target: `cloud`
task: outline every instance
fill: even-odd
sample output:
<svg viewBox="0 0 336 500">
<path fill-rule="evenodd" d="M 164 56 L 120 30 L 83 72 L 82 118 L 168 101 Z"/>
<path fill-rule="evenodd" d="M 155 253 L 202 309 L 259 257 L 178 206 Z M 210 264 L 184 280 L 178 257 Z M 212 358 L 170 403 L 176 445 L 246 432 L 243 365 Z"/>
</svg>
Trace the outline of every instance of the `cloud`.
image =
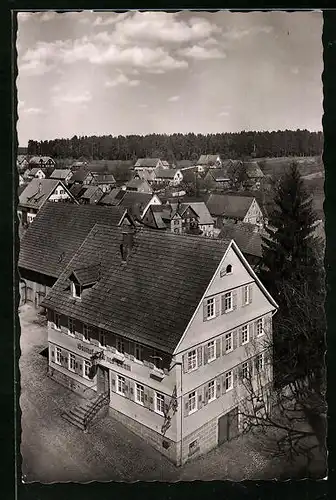
<svg viewBox="0 0 336 500">
<path fill-rule="evenodd" d="M 143 109 L 148 108 L 148 104 L 139 104 L 140 109 L 141 108 L 145 108 Z"/>
<path fill-rule="evenodd" d="M 222 34 L 222 37 L 230 41 L 238 41 L 246 37 L 263 33 L 270 33 L 274 30 L 272 26 L 255 26 L 248 29 L 241 29 L 233 28 Z"/>
<path fill-rule="evenodd" d="M 64 94 L 58 93 L 53 99 L 54 106 L 61 102 L 65 103 L 76 104 L 83 104 L 88 102 L 92 100 L 92 96 L 90 92 L 86 91 L 81 94 L 70 94 L 72 93 Z"/>
<path fill-rule="evenodd" d="M 174 95 L 176 96 L 171 96 L 168 100 L 168 102 L 177 102 L 180 98 L 180 96 L 178 95 Z"/>
<path fill-rule="evenodd" d="M 219 113 L 218 116 L 221 117 L 225 117 L 230 115 L 229 111 L 223 111 Z"/>
<path fill-rule="evenodd" d="M 295 75 L 298 75 L 299 73 L 299 69 L 298 67 L 295 67 L 291 68 L 291 73 Z"/>
<path fill-rule="evenodd" d="M 106 81 L 105 83 L 105 87 L 109 88 L 114 87 L 121 85 L 132 87 L 138 86 L 141 83 L 140 80 L 133 80 L 128 78 L 125 74 L 121 73 L 115 78 L 116 79 Z"/>
<path fill-rule="evenodd" d="M 123 13 L 113 13 L 105 14 L 101 16 L 98 16 L 93 23 L 93 26 L 106 26 L 113 25 L 121 21 L 126 18 L 129 14 L 129 12 L 125 12 Z"/>
<path fill-rule="evenodd" d="M 45 113 L 45 111 L 43 109 L 34 107 L 29 107 L 31 108 L 23 108 L 23 112 L 26 114 L 35 115 L 41 115 Z"/>
<path fill-rule="evenodd" d="M 33 17 L 33 13 L 29 12 L 18 12 L 17 17 L 18 22 L 22 23 L 23 22 L 27 21 Z"/>
<path fill-rule="evenodd" d="M 53 11 L 49 11 L 42 13 L 39 18 L 39 20 L 43 22 L 47 22 L 52 20 L 56 18 L 57 18 L 58 15 L 57 12 Z"/>
<path fill-rule="evenodd" d="M 39 61 L 38 59 L 33 59 L 27 62 L 19 63 L 18 62 L 18 66 L 19 76 L 21 72 L 22 73 L 23 73 L 30 76 L 38 76 L 43 75 L 54 69 L 55 65 L 51 63 L 51 64 L 47 63 L 43 61 Z"/>
<path fill-rule="evenodd" d="M 202 46 L 198 45 L 193 45 L 193 46 L 182 49 L 179 52 L 180 55 L 186 57 L 193 59 L 200 60 L 218 59 L 226 57 L 226 54 L 217 48 L 208 49 Z"/>
</svg>

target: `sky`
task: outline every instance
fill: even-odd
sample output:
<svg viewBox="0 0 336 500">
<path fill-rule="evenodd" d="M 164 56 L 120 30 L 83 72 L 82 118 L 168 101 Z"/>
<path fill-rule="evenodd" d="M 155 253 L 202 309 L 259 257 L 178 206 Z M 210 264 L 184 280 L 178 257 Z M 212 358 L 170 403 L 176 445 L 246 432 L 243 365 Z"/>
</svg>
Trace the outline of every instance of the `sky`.
<svg viewBox="0 0 336 500">
<path fill-rule="evenodd" d="M 19 119 L 17 126 L 19 145 L 26 146 L 29 139 L 42 140 L 88 135 L 118 135 L 187 132 L 202 133 L 295 129 L 322 130 L 322 22 L 322 12 L 252 12 L 248 13 L 183 11 L 177 13 L 156 11 L 100 12 L 87 11 L 60 13 L 48 11 L 34 13 L 18 12 L 17 52 L 18 56 L 18 75 L 17 82 Z"/>
</svg>

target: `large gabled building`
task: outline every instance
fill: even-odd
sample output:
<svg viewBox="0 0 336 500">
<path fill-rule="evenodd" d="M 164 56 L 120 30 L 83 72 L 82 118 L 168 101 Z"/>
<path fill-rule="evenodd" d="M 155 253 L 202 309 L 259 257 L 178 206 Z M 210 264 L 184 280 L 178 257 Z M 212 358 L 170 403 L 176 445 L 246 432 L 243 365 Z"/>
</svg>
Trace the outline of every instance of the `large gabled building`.
<svg viewBox="0 0 336 500">
<path fill-rule="evenodd" d="M 175 235 L 168 231 L 126 231 L 118 227 L 98 225 L 94 227 L 69 262 L 43 302 L 48 315 L 49 374 L 57 381 L 86 396 L 99 393 L 108 399 L 110 414 L 151 444 L 178 465 L 235 437 L 244 425 L 239 410 L 245 396 L 243 378 L 249 374 L 261 383 L 260 390 L 271 390 L 267 384 L 272 372 L 271 356 L 263 341 L 272 333 L 272 317 L 278 306 L 258 279 L 234 241 L 212 240 L 194 236 Z"/>
</svg>

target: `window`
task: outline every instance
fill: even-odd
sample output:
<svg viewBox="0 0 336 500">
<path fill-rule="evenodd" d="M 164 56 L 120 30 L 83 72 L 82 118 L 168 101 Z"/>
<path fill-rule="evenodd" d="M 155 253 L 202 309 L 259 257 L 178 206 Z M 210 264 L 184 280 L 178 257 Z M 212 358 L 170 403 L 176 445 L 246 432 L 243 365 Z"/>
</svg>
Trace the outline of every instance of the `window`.
<svg viewBox="0 0 336 500">
<path fill-rule="evenodd" d="M 72 287 L 73 295 L 74 297 L 79 298 L 81 297 L 81 287 L 80 285 L 76 283 L 72 283 Z"/>
<path fill-rule="evenodd" d="M 197 410 L 196 403 L 196 392 L 194 391 L 190 393 L 188 397 L 188 413 L 190 414 L 196 411 Z"/>
<path fill-rule="evenodd" d="M 141 345 L 137 344 L 135 344 L 134 354 L 136 359 L 142 361 L 143 357 L 143 349 Z"/>
<path fill-rule="evenodd" d="M 233 386 L 232 379 L 232 371 L 230 371 L 225 374 L 225 387 L 226 391 L 227 391 L 231 390 Z"/>
<path fill-rule="evenodd" d="M 69 370 L 74 371 L 75 371 L 75 355 L 71 353 L 70 352 L 68 362 L 68 366 Z"/>
<path fill-rule="evenodd" d="M 193 350 L 188 352 L 188 371 L 191 371 L 197 368 L 197 354 L 196 350 Z"/>
<path fill-rule="evenodd" d="M 216 346 L 215 341 L 210 341 L 208 344 L 208 362 L 209 362 L 213 361 L 216 357 Z"/>
<path fill-rule="evenodd" d="M 106 334 L 104 332 L 100 331 L 99 334 L 99 342 L 101 346 L 106 346 Z"/>
<path fill-rule="evenodd" d="M 191 455 L 197 451 L 198 451 L 199 447 L 198 446 L 198 442 L 199 441 L 195 440 L 189 444 L 189 455 Z"/>
<path fill-rule="evenodd" d="M 164 414 L 164 395 L 160 394 L 161 393 L 156 393 L 155 404 L 155 410 L 157 413 Z"/>
<path fill-rule="evenodd" d="M 123 353 L 125 352 L 124 341 L 123 339 L 119 338 L 117 338 L 116 341 L 116 348 L 118 352 Z"/>
<path fill-rule="evenodd" d="M 262 335 L 263 335 L 264 331 L 263 333 L 263 318 L 261 318 L 257 320 L 256 328 L 256 332 L 258 337 Z"/>
<path fill-rule="evenodd" d="M 228 274 L 232 273 L 232 265 L 228 265 L 226 268 L 226 274 Z"/>
<path fill-rule="evenodd" d="M 91 362 L 87 360 L 84 360 L 83 367 L 83 375 L 85 378 L 89 378 L 89 374 L 91 367 Z"/>
<path fill-rule="evenodd" d="M 85 340 L 89 340 L 89 329 L 88 325 L 84 323 L 83 326 L 83 335 Z"/>
<path fill-rule="evenodd" d="M 249 285 L 247 285 L 243 287 L 243 304 L 245 305 L 249 304 L 250 298 L 249 289 Z"/>
<path fill-rule="evenodd" d="M 60 189 L 60 194 L 63 195 L 64 194 L 64 190 L 62 189 Z"/>
<path fill-rule="evenodd" d="M 54 324 L 56 329 L 60 330 L 60 315 L 58 313 L 54 312 Z"/>
<path fill-rule="evenodd" d="M 136 384 L 135 398 L 136 402 L 137 402 L 143 405 L 144 403 L 144 386 L 140 384 Z"/>
<path fill-rule="evenodd" d="M 215 303 L 214 298 L 209 298 L 211 299 L 207 299 L 206 304 L 206 315 L 207 319 L 213 318 L 215 315 Z"/>
<path fill-rule="evenodd" d="M 232 332 L 225 334 L 225 352 L 229 352 L 232 351 L 233 347 L 232 336 Z"/>
<path fill-rule="evenodd" d="M 248 331 L 248 325 L 244 325 L 242 328 L 241 335 L 241 343 L 244 344 L 248 343 L 249 338 Z"/>
<path fill-rule="evenodd" d="M 179 224 L 179 220 L 174 220 L 174 225 L 178 225 Z"/>
<path fill-rule="evenodd" d="M 263 353 L 256 355 L 255 366 L 257 371 L 262 371 L 264 367 L 264 358 Z"/>
<path fill-rule="evenodd" d="M 224 294 L 224 311 L 225 313 L 230 311 L 233 310 L 233 303 L 232 296 L 232 292 L 228 292 Z"/>
<path fill-rule="evenodd" d="M 61 349 L 58 347 L 56 347 L 55 350 L 55 361 L 57 364 L 61 364 Z"/>
<path fill-rule="evenodd" d="M 68 331 L 70 335 L 75 335 L 75 322 L 73 318 L 68 318 Z"/>
<path fill-rule="evenodd" d="M 208 402 L 210 402 L 214 400 L 215 398 L 215 381 L 210 381 L 208 385 Z"/>
<path fill-rule="evenodd" d="M 117 375 L 117 392 L 122 395 L 126 394 L 125 393 L 125 378 L 119 375 Z"/>
<path fill-rule="evenodd" d="M 241 371 L 241 375 L 242 379 L 247 379 L 249 376 L 249 367 L 248 362 L 244 362 L 242 365 Z"/>
</svg>

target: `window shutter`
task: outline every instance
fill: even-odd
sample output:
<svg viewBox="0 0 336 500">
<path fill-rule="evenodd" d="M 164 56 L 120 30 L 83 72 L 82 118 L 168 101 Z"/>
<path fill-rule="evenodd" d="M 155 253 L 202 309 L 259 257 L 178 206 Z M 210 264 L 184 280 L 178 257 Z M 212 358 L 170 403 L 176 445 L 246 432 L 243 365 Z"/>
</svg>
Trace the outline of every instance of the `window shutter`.
<svg viewBox="0 0 336 500">
<path fill-rule="evenodd" d="M 78 370 L 78 364 L 79 363 L 75 362 L 75 370 Z"/>
<path fill-rule="evenodd" d="M 237 347 L 240 347 L 242 344 L 242 328 L 240 327 L 237 332 Z"/>
<path fill-rule="evenodd" d="M 204 365 L 206 365 L 208 361 L 208 347 L 206 344 L 204 347 Z"/>
<path fill-rule="evenodd" d="M 79 364 L 79 369 L 80 373 L 82 373 L 83 367 L 82 363 Z"/>
<path fill-rule="evenodd" d="M 264 325 L 265 331 L 267 335 L 270 335 L 271 333 L 271 317 L 270 315 L 266 317 L 264 321 L 265 324 Z"/>
<path fill-rule="evenodd" d="M 50 349 L 51 357 L 54 358 L 54 350 L 51 346 Z"/>
<path fill-rule="evenodd" d="M 248 290 L 249 296 L 249 304 L 253 303 L 252 302 L 253 290 L 253 286 L 251 283 L 251 286 L 250 284 L 248 288 L 249 292 Z"/>
<path fill-rule="evenodd" d="M 134 398 L 134 386 L 132 382 L 130 385 L 129 394 L 132 399 Z"/>
<path fill-rule="evenodd" d="M 130 382 L 127 378 L 125 381 L 124 387 L 125 395 L 128 396 L 129 394 Z"/>
<path fill-rule="evenodd" d="M 232 292 L 233 308 L 233 310 L 237 309 L 237 292 L 236 290 Z"/>
<path fill-rule="evenodd" d="M 251 359 L 248 363 L 249 369 L 249 377 L 252 378 L 254 373 L 253 370 L 253 362 Z"/>
<path fill-rule="evenodd" d="M 253 338 L 257 338 L 257 322 L 256 320 L 253 324 Z"/>
<path fill-rule="evenodd" d="M 215 298 L 215 314 L 217 318 L 220 314 L 220 299 L 218 295 Z"/>
<path fill-rule="evenodd" d="M 221 340 L 222 346 L 222 355 L 224 356 L 226 354 L 225 343 L 225 335 L 224 335 Z"/>
<path fill-rule="evenodd" d="M 203 404 L 203 393 L 202 389 L 198 389 L 200 390 L 197 390 L 197 394 L 198 400 L 197 407 L 198 409 L 202 408 Z"/>
<path fill-rule="evenodd" d="M 224 314 L 225 312 L 225 295 L 223 295 L 225 294 L 221 295 L 221 314 Z"/>
<path fill-rule="evenodd" d="M 235 330 L 232 335 L 233 339 L 233 349 L 236 349 L 237 347 L 237 330 Z"/>
<path fill-rule="evenodd" d="M 115 392 L 116 390 L 116 377 L 115 373 L 111 371 L 110 373 L 111 381 L 112 390 Z"/>
<path fill-rule="evenodd" d="M 189 412 L 189 403 L 188 405 L 189 400 L 188 396 L 185 396 L 184 399 L 184 417 L 188 416 Z"/>
<path fill-rule="evenodd" d="M 186 373 L 188 372 L 188 358 L 187 354 L 186 354 L 182 356 L 183 372 Z"/>
<path fill-rule="evenodd" d="M 225 375 L 223 375 L 218 379 L 221 380 L 222 392 L 222 394 L 225 394 L 226 393 L 225 380 Z"/>
<path fill-rule="evenodd" d="M 207 319 L 207 302 L 208 301 L 204 300 L 203 305 L 203 321 L 206 321 Z"/>
<path fill-rule="evenodd" d="M 144 406 L 147 408 L 151 407 L 150 406 L 150 399 L 149 392 L 148 388 L 144 387 Z"/>
<path fill-rule="evenodd" d="M 203 349 L 202 347 L 198 347 L 197 350 L 197 365 L 199 368 L 202 364 L 202 359 Z"/>
<path fill-rule="evenodd" d="M 254 337 L 254 323 L 251 322 L 249 325 L 249 341 L 252 341 Z"/>
<path fill-rule="evenodd" d="M 205 385 L 203 389 L 204 391 L 204 405 L 207 405 L 208 403 L 208 394 L 207 385 Z"/>
<path fill-rule="evenodd" d="M 221 395 L 221 379 L 220 377 L 216 379 L 216 398 L 219 398 Z"/>
<path fill-rule="evenodd" d="M 242 292 L 241 296 L 241 300 L 242 306 L 243 308 L 246 304 L 245 303 L 244 297 L 244 293 L 245 287 L 242 287 L 241 292 Z"/>
<path fill-rule="evenodd" d="M 238 382 L 238 373 L 239 373 L 237 368 L 236 368 L 232 371 L 233 383 L 233 387 L 236 387 Z"/>
<path fill-rule="evenodd" d="M 216 358 L 219 358 L 221 355 L 221 339 L 219 338 L 220 339 L 216 339 Z"/>
<path fill-rule="evenodd" d="M 152 410 L 154 410 L 154 391 L 152 389 L 148 389 L 149 403 L 149 408 Z"/>
</svg>

